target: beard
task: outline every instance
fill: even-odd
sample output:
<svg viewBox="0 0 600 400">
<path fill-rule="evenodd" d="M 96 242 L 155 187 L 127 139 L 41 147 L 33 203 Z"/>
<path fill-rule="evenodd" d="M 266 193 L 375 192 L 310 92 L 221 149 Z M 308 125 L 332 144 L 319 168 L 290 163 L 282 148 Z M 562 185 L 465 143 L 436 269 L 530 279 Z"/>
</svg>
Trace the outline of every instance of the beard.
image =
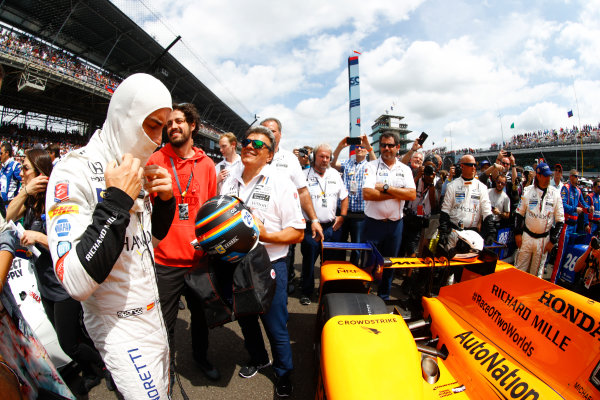
<svg viewBox="0 0 600 400">
<path fill-rule="evenodd" d="M 182 146 L 188 142 L 191 137 L 191 132 L 187 131 L 180 131 L 180 137 L 175 139 L 169 134 L 168 135 L 168 139 L 171 146 L 178 148 L 182 147 Z"/>
</svg>

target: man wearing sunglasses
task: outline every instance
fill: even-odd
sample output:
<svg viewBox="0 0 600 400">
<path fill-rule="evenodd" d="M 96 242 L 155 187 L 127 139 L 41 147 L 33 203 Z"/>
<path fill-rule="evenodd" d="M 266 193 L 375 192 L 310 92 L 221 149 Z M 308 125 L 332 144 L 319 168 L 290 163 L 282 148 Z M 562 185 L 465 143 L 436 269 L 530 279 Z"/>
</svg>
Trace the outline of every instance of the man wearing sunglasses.
<svg viewBox="0 0 600 400">
<path fill-rule="evenodd" d="M 495 238 L 496 233 L 487 186 L 475 178 L 477 164 L 473 155 L 467 154 L 460 159 L 462 175 L 448 184 L 446 190 L 440 214 L 439 239 L 439 245 L 447 251 L 454 248 L 458 237 L 454 231 L 467 229 L 479 232 L 485 239 L 485 244 L 491 244 Z M 478 227 L 481 223 L 481 233 Z"/>
<path fill-rule="evenodd" d="M 258 126 L 248 129 L 242 142 L 241 156 L 243 168 L 238 168 L 231 172 L 222 187 L 221 194 L 237 196 L 250 208 L 260 231 L 260 241 L 264 244 L 270 259 L 276 278 L 276 289 L 269 311 L 260 317 L 270 342 L 276 379 L 275 392 L 280 397 L 289 397 L 292 392 L 291 373 L 293 368 L 291 344 L 287 327 L 288 318 L 287 301 L 287 275 L 286 258 L 290 244 L 302 242 L 306 222 L 302 215 L 297 190 L 287 175 L 271 164 L 274 156 L 275 140 L 273 132 L 268 127 Z M 271 364 L 266 350 L 257 315 L 239 318 L 245 341 L 245 346 L 251 356 L 249 362 L 240 369 L 239 375 L 244 378 L 251 378 L 261 369 Z"/>
<path fill-rule="evenodd" d="M 333 153 L 333 159 L 330 164 L 337 170 L 342 173 L 342 178 L 345 186 L 348 192 L 348 214 L 343 223 L 340 241 L 346 242 L 349 236 L 352 243 L 361 243 L 365 217 L 364 212 L 365 202 L 362 195 L 362 191 L 364 183 L 366 166 L 369 160 L 375 160 L 376 157 L 366 135 L 361 135 L 361 145 L 355 146 L 355 157 L 339 163 L 339 155 L 342 150 L 348 146 L 347 141 L 348 137 L 343 138 L 339 143 Z M 360 252 L 358 251 L 352 251 L 350 260 L 354 265 L 358 265 Z"/>
<path fill-rule="evenodd" d="M 282 148 L 280 144 L 282 132 L 282 124 L 278 119 L 270 117 L 261 121 L 260 125 L 268 128 L 273 132 L 275 140 L 274 145 L 274 156 L 271 164 L 285 175 L 294 183 L 298 192 L 302 209 L 304 213 L 308 216 L 311 226 L 312 237 L 318 242 L 324 240 L 323 229 L 320 224 L 309 194 L 307 187 L 306 178 L 297 157 L 292 152 Z M 288 246 L 290 247 L 286 261 L 288 272 L 288 292 L 291 293 L 294 289 L 292 282 L 296 274 L 294 267 L 294 252 L 295 246 Z"/>
<path fill-rule="evenodd" d="M 365 172 L 365 182 L 363 188 L 363 197 L 365 201 L 365 221 L 363 237 L 363 241 L 372 241 L 384 257 L 397 257 L 400 249 L 402 239 L 404 202 L 416 199 L 416 190 L 412 172 L 408 166 L 397 160 L 396 155 L 399 149 L 399 136 L 393 132 L 384 132 L 379 138 L 380 158 L 369 162 Z M 385 300 L 389 299 L 393 277 L 393 269 L 385 269 L 378 290 L 378 296 Z"/>
<path fill-rule="evenodd" d="M 171 361 L 171 385 L 174 384 L 175 357 L 174 334 L 179 308 L 180 296 L 184 294 L 191 316 L 191 339 L 193 359 L 206 377 L 211 380 L 218 380 L 220 376 L 218 371 L 207 359 L 209 333 L 202 304 L 187 286 L 184 277 L 191 267 L 196 266 L 203 255 L 201 251 L 196 251 L 189 243 L 195 239 L 195 217 L 203 203 L 216 195 L 216 174 L 213 162 L 204 151 L 193 146 L 193 138 L 198 132 L 200 118 L 195 106 L 191 103 L 173 104 L 173 110 L 168 117 L 166 129 L 168 143 L 149 158 L 148 165 L 159 165 L 169 172 L 177 208 L 168 234 L 155 249 L 155 266 L 161 306 L 169 338 Z"/>
<path fill-rule="evenodd" d="M 535 183 L 525 188 L 515 214 L 515 240 L 519 251 L 514 265 L 519 269 L 541 278 L 546 262 L 547 255 L 557 242 L 564 223 L 564 213 L 563 206 L 559 191 L 554 187 L 549 185 L 553 172 L 545 162 L 537 165 Z"/>
</svg>

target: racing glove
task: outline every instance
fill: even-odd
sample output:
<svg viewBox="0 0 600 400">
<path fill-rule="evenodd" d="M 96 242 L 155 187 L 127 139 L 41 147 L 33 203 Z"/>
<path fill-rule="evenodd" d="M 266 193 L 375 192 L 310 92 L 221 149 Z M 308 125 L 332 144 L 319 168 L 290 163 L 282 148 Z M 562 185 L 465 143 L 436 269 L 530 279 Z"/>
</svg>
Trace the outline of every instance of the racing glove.
<svg viewBox="0 0 600 400">
<path fill-rule="evenodd" d="M 485 245 L 492 245 L 496 237 L 496 228 L 495 223 L 493 219 L 493 215 L 488 215 L 484 220 L 482 226 L 482 232 L 485 239 L 484 242 Z"/>
<path fill-rule="evenodd" d="M 448 237 L 451 231 L 451 223 L 449 215 L 445 212 L 441 211 L 440 214 L 438 231 L 439 233 L 439 238 L 438 245 L 446 248 L 448 244 Z"/>
<path fill-rule="evenodd" d="M 515 213 L 515 221 L 514 234 L 517 235 L 522 235 L 524 230 L 524 218 L 521 214 L 517 213 Z"/>
<path fill-rule="evenodd" d="M 551 228 L 550 233 L 550 241 L 553 245 L 557 243 L 564 224 L 564 222 L 556 222 L 554 226 Z"/>
</svg>

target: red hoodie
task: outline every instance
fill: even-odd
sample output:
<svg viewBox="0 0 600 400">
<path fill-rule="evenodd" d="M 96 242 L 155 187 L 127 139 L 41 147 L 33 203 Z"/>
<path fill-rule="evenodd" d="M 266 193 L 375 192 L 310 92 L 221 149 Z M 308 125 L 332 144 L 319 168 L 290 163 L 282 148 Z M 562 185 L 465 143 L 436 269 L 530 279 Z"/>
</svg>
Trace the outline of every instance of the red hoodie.
<svg viewBox="0 0 600 400">
<path fill-rule="evenodd" d="M 182 191 L 185 191 L 192 167 L 194 166 L 192 181 L 185 197 L 185 201 L 189 208 L 189 220 L 179 220 L 178 208 L 176 208 L 174 218 L 168 234 L 155 249 L 155 261 L 159 264 L 175 267 L 190 267 L 195 266 L 203 253 L 194 249 L 189 243 L 195 239 L 195 220 L 197 212 L 204 202 L 216 195 L 216 176 L 214 163 L 202 150 L 194 147 L 195 154 L 187 159 L 180 159 L 175 153 L 170 143 L 155 153 L 148 160 L 148 165 L 154 164 L 166 168 L 171 175 L 174 195 L 178 206 L 183 202 L 182 196 L 174 176 L 170 158 L 173 159 Z"/>
</svg>

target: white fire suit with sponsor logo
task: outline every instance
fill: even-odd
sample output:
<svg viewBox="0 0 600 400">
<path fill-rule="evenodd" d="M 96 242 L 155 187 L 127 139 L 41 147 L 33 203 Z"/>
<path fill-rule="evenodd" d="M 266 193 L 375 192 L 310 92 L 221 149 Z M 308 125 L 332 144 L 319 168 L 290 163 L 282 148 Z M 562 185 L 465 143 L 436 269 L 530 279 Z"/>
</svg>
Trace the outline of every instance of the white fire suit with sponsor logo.
<svg viewBox="0 0 600 400">
<path fill-rule="evenodd" d="M 545 192 L 535 185 L 530 185 L 525 189 L 517 208 L 515 235 L 522 234 L 522 243 L 519 249 L 515 264 L 517 268 L 541 278 L 547 255 L 545 248 L 548 242 L 556 243 L 564 221 L 564 211 L 560 191 L 555 187 L 549 185 Z"/>
<path fill-rule="evenodd" d="M 495 229 L 491 228 L 493 225 L 493 215 L 491 211 L 491 205 L 487 186 L 477 179 L 467 180 L 461 177 L 455 179 L 447 185 L 446 191 L 441 209 L 440 222 L 440 239 L 445 238 L 439 241 L 448 249 L 454 248 L 458 238 L 457 234 L 452 229 L 471 229 L 479 231 L 485 221 L 489 226 L 487 230 L 482 229 L 482 236 L 495 234 Z"/>
<path fill-rule="evenodd" d="M 85 325 L 96 347 L 100 352 L 119 390 L 125 399 L 167 399 L 169 384 L 169 351 L 167 335 L 161 312 L 154 268 L 152 239 L 153 231 L 150 198 L 143 190 L 135 201 L 123 191 L 114 187 L 106 189 L 104 171 L 112 159 L 120 162 L 124 153 L 130 153 L 145 165 L 156 145 L 145 133 L 142 126 L 144 119 L 155 110 L 171 107 L 171 96 L 162 83 L 149 75 L 135 74 L 123 81 L 114 93 L 109 106 L 107 119 L 102 128 L 95 133 L 86 147 L 69 153 L 55 166 L 48 183 L 46 203 L 48 242 L 58 279 L 73 298 L 82 301 Z"/>
</svg>

